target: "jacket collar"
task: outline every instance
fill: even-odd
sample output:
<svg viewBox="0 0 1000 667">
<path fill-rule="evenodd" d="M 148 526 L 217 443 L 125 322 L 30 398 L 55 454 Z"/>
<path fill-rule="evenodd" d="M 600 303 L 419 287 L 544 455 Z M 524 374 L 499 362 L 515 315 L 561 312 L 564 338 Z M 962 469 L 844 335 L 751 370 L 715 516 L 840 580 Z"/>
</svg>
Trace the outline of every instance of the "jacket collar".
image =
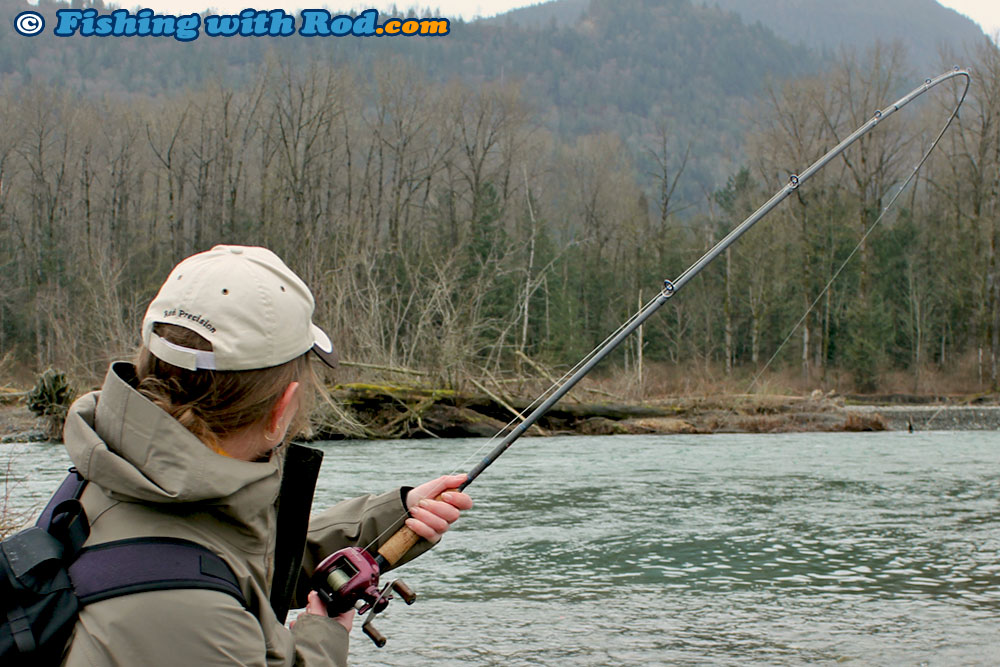
<svg viewBox="0 0 1000 667">
<path fill-rule="evenodd" d="M 168 414 L 134 389 L 135 368 L 127 362 L 115 362 L 110 368 L 101 390 L 81 397 L 70 408 L 64 430 L 64 439 L 70 458 L 84 477 L 96 483 L 121 500 L 162 503 L 202 502 L 240 507 L 254 513 L 274 502 L 278 492 L 281 474 L 281 455 L 274 455 L 266 462 L 246 462 L 217 454 Z"/>
</svg>

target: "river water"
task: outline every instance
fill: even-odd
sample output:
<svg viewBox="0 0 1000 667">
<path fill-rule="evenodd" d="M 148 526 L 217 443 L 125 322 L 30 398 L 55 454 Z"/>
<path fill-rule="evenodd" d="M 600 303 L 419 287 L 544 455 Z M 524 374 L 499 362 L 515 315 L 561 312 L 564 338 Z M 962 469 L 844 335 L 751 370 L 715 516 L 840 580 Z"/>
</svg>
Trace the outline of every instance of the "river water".
<svg viewBox="0 0 1000 667">
<path fill-rule="evenodd" d="M 412 608 L 396 600 L 376 623 L 390 642 L 378 650 L 355 628 L 352 665 L 661 665 L 849 663 L 871 665 L 1000 664 L 1000 432 L 920 433 L 565 437 L 523 439 L 469 488 L 477 503 L 437 548 L 399 571 L 421 597 Z M 319 443 L 326 453 L 316 507 L 370 490 L 417 482 L 454 469 L 470 470 L 483 439 Z M 21 445 L 12 472 L 19 504 L 40 500 L 63 475 L 65 462 L 47 445 Z"/>
</svg>

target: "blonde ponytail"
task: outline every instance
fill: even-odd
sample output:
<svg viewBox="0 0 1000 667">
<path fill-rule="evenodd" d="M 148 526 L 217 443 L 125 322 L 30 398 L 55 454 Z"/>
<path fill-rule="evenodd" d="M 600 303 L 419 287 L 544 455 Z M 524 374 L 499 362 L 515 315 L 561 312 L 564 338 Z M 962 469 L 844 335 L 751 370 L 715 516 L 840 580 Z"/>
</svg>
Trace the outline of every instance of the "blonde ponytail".
<svg viewBox="0 0 1000 667">
<path fill-rule="evenodd" d="M 318 380 L 307 354 L 275 367 L 244 371 L 186 370 L 160 360 L 143 347 L 139 351 L 136 362 L 138 391 L 169 414 L 213 450 L 225 454 L 220 445 L 220 440 L 254 426 L 264 425 L 271 409 L 291 382 L 300 382 L 300 403 L 295 420 L 288 429 L 288 438 L 308 432 L 309 417 Z M 179 326 L 161 323 L 156 325 L 156 333 L 169 342 L 185 347 L 202 350 L 211 350 L 211 344 L 195 332 Z"/>
</svg>

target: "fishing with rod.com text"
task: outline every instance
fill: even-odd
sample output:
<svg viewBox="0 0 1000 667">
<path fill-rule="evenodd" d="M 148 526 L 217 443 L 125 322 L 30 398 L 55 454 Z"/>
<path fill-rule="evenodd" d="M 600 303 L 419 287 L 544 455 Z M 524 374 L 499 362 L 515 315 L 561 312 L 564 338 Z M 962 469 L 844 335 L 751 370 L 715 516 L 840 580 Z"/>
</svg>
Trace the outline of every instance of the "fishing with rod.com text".
<svg viewBox="0 0 1000 667">
<path fill-rule="evenodd" d="M 170 37 L 183 42 L 193 41 L 203 33 L 211 37 L 285 37 L 295 35 L 306 37 L 327 37 L 444 36 L 450 32 L 450 21 L 445 18 L 390 18 L 380 22 L 378 9 L 369 9 L 353 16 L 343 14 L 334 16 L 325 9 L 303 9 L 296 16 L 281 9 L 263 10 L 248 8 L 236 14 L 224 15 L 214 14 L 203 17 L 196 13 L 184 15 L 158 14 L 148 7 L 133 12 L 122 8 L 104 14 L 94 8 L 81 9 L 61 9 L 56 11 L 56 24 L 51 33 L 59 37 Z M 23 36 L 33 36 L 43 33 L 46 19 L 37 11 L 23 11 L 14 18 L 14 31 Z"/>
</svg>

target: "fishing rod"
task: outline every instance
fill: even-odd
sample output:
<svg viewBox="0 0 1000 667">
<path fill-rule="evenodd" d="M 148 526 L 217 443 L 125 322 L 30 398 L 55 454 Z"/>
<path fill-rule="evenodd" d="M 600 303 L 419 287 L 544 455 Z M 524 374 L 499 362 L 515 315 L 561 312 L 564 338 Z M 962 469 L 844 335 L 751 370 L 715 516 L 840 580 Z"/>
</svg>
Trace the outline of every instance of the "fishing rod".
<svg viewBox="0 0 1000 667">
<path fill-rule="evenodd" d="M 624 340 L 673 297 L 707 266 L 804 183 L 849 147 L 887 118 L 927 91 L 951 79 L 964 78 L 964 87 L 949 118 L 896 194 L 882 211 L 883 216 L 928 158 L 956 117 L 966 97 L 971 81 L 968 71 L 957 68 L 930 79 L 887 107 L 875 111 L 872 117 L 802 172 L 790 175 L 786 184 L 767 201 L 726 235 L 675 280 L 665 280 L 658 294 L 581 361 L 561 382 L 553 385 L 547 398 L 518 423 L 469 473 L 457 490 L 462 491 L 472 483 L 553 406 Z M 363 630 L 380 648 L 387 640 L 371 623 L 373 618 L 385 608 L 395 592 L 409 605 L 417 596 L 399 579 L 379 587 L 379 574 L 395 565 L 421 538 L 405 525 L 379 548 L 375 557 L 365 549 L 351 547 L 334 553 L 319 564 L 312 580 L 312 587 L 316 589 L 331 615 L 341 614 L 353 608 L 368 615 L 362 626 Z"/>
</svg>

